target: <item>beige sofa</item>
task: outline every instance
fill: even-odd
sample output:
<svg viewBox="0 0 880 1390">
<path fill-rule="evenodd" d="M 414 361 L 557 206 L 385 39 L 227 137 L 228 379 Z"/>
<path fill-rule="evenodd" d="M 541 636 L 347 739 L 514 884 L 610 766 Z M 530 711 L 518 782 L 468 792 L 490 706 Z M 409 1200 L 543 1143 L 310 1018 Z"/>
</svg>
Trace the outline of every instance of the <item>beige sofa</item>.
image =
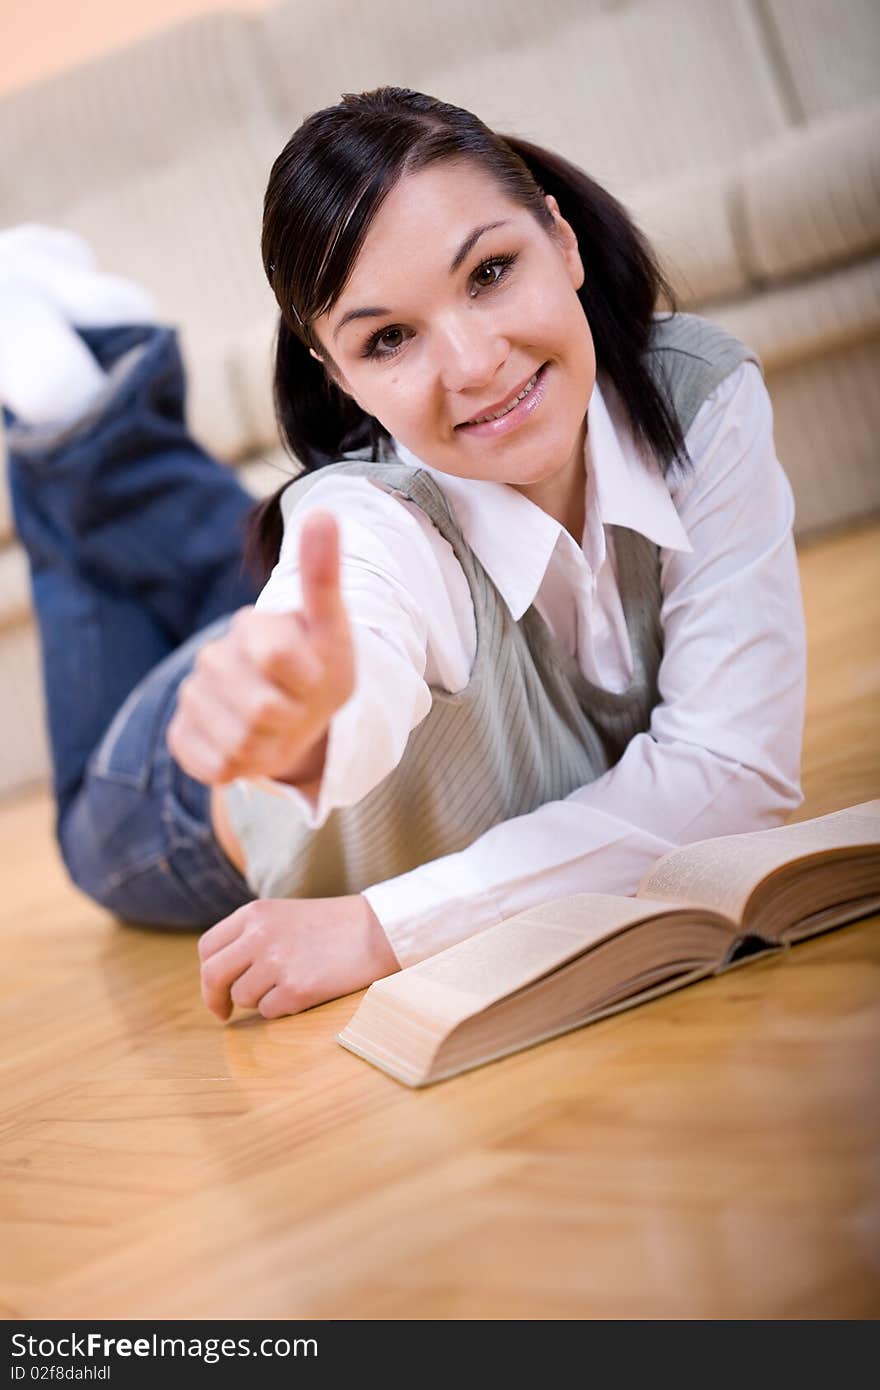
<svg viewBox="0 0 880 1390">
<path fill-rule="evenodd" d="M 259 258 L 261 203 L 270 165 L 301 117 L 347 92 L 389 83 L 415 87 L 476 110 L 488 123 L 558 148 L 621 196 L 656 243 L 684 307 L 704 313 L 751 343 L 763 357 L 775 409 L 778 451 L 795 490 L 800 538 L 880 508 L 880 253 L 880 9 L 875 0 L 542 0 L 443 0 L 294 0 L 253 17 L 226 10 L 174 28 L 0 101 L 0 226 L 42 220 L 88 236 L 106 268 L 140 280 L 153 292 L 165 320 L 178 324 L 189 378 L 189 418 L 194 434 L 261 494 L 291 468 L 278 449 L 270 398 L 271 340 L 276 316 Z M 0 794 L 47 776 L 38 648 L 24 555 L 12 532 L 3 467 L 0 493 Z"/>
</svg>

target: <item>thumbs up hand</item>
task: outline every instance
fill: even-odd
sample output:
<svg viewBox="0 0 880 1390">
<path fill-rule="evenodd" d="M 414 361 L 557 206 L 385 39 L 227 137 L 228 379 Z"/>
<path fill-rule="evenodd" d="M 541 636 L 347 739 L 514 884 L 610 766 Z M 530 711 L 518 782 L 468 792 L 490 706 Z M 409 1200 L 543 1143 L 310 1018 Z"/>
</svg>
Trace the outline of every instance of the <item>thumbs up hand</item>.
<svg viewBox="0 0 880 1390">
<path fill-rule="evenodd" d="M 197 654 L 192 673 L 180 683 L 176 710 L 167 730 L 167 744 L 174 758 L 187 773 L 206 784 L 219 785 L 241 777 L 265 776 L 294 783 L 308 782 L 321 773 L 327 731 L 334 712 L 349 700 L 355 685 L 354 653 L 348 618 L 340 589 L 339 531 L 330 513 L 314 512 L 306 518 L 299 541 L 303 610 L 288 614 L 263 613 L 250 606 L 237 611 L 223 637 L 207 644 Z"/>
</svg>

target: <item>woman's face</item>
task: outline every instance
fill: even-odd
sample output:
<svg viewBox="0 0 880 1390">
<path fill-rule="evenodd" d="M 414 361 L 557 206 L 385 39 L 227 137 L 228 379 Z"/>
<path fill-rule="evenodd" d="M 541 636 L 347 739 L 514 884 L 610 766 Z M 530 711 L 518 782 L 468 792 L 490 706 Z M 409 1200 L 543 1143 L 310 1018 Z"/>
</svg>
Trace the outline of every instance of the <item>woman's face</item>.
<svg viewBox="0 0 880 1390">
<path fill-rule="evenodd" d="M 546 200 L 556 222 L 555 234 L 544 229 L 527 209 L 512 203 L 475 164 L 446 162 L 401 179 L 386 198 L 369 231 L 346 288 L 330 311 L 313 322 L 325 362 L 338 384 L 420 459 L 448 475 L 508 482 L 557 517 L 583 489 L 586 412 L 595 379 L 595 355 L 589 327 L 576 293 L 585 276 L 575 237 L 551 196 Z M 524 390 L 521 403 L 494 421 L 479 421 L 504 409 Z"/>
</svg>

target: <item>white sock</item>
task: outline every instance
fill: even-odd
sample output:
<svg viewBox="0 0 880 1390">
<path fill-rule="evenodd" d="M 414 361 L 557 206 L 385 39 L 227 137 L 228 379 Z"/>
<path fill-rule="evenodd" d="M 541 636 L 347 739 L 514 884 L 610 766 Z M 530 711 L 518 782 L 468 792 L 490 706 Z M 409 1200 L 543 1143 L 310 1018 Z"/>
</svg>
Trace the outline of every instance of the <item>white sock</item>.
<svg viewBox="0 0 880 1390">
<path fill-rule="evenodd" d="M 25 223 L 0 230 L 0 269 L 11 266 L 18 258 L 32 254 L 48 257 L 57 262 L 85 269 L 97 269 L 97 258 L 94 251 L 85 239 L 66 229 L 32 223 Z"/>
<path fill-rule="evenodd" d="M 116 275 L 64 264 L 30 251 L 15 258 L 14 263 L 5 265 L 0 256 L 0 306 L 4 303 L 7 287 L 29 286 L 59 310 L 69 323 L 87 327 L 107 326 L 124 323 L 141 323 L 155 321 L 157 307 L 149 293 L 136 283 Z"/>
<path fill-rule="evenodd" d="M 149 293 L 133 281 L 98 270 L 96 254 L 84 239 L 67 230 L 34 223 L 0 229 L 0 399 L 23 421 L 30 424 L 71 423 L 86 411 L 107 382 L 107 376 L 72 326 L 95 327 L 155 321 L 156 305 Z"/>
<path fill-rule="evenodd" d="M 29 287 L 8 285 L 0 291 L 0 399 L 19 419 L 28 424 L 67 423 L 78 418 L 106 386 L 107 376 L 82 340 L 57 309 Z"/>
</svg>

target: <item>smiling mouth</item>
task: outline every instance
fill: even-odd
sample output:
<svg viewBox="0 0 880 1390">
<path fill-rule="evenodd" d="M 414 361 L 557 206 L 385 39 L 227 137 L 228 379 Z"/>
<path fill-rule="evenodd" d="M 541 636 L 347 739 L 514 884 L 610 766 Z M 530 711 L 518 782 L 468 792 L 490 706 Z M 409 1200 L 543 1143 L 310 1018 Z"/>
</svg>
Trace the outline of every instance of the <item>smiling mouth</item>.
<svg viewBox="0 0 880 1390">
<path fill-rule="evenodd" d="M 461 423 L 457 428 L 465 426 L 490 422 L 499 419 L 508 414 L 524 399 L 531 393 L 535 386 L 541 369 L 539 367 L 517 394 L 511 397 L 505 405 L 495 411 L 473 417 Z"/>
</svg>

